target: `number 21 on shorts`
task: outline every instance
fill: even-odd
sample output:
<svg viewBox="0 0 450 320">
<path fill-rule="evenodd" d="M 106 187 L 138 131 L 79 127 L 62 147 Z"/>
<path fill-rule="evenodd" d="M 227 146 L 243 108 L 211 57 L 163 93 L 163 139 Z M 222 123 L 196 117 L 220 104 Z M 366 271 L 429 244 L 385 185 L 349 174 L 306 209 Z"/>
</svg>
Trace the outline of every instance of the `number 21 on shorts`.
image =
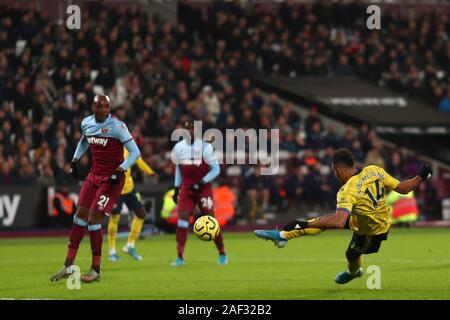
<svg viewBox="0 0 450 320">
<path fill-rule="evenodd" d="M 102 210 L 104 209 L 109 201 L 110 198 L 105 196 L 106 195 L 102 195 L 101 194 L 100 199 L 97 203 L 99 209 Z"/>
</svg>

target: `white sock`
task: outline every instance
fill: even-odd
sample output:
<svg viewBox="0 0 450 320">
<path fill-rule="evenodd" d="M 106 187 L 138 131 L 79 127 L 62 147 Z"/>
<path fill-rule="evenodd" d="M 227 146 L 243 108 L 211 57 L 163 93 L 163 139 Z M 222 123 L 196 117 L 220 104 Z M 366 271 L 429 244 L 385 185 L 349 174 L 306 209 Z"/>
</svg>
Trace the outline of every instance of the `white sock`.
<svg viewBox="0 0 450 320">
<path fill-rule="evenodd" d="M 110 255 L 115 255 L 116 254 L 116 250 L 114 249 L 110 249 L 109 252 Z"/>
<path fill-rule="evenodd" d="M 134 248 L 135 244 L 133 243 L 131 243 L 127 242 L 127 247 L 130 248 Z"/>
</svg>

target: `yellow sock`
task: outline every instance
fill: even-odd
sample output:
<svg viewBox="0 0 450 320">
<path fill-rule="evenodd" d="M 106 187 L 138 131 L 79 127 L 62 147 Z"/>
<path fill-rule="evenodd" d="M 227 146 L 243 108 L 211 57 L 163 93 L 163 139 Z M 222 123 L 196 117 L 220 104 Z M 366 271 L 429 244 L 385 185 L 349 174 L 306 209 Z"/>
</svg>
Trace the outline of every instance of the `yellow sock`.
<svg viewBox="0 0 450 320">
<path fill-rule="evenodd" d="M 142 227 L 143 227 L 144 219 L 141 219 L 136 216 L 135 216 L 132 222 L 132 224 L 128 239 L 127 245 L 130 246 L 134 247 L 134 245 L 136 241 L 140 234 Z"/>
<path fill-rule="evenodd" d="M 350 274 L 353 275 L 357 272 L 358 269 L 362 266 L 363 262 L 362 256 L 361 256 L 356 260 L 352 261 L 348 261 L 348 269 Z"/>
<path fill-rule="evenodd" d="M 116 250 L 116 243 L 118 227 L 119 222 L 120 218 L 120 214 L 115 214 L 117 215 L 111 215 L 109 219 L 108 226 L 108 241 L 110 254 L 114 254 Z"/>
<path fill-rule="evenodd" d="M 281 231 L 281 236 L 289 240 L 298 237 L 308 235 L 316 235 L 320 233 L 325 230 L 315 228 L 306 228 L 306 229 L 287 231 Z M 307 222 L 319 220 L 318 219 L 318 218 L 314 218 L 316 219 L 311 219 Z"/>
</svg>

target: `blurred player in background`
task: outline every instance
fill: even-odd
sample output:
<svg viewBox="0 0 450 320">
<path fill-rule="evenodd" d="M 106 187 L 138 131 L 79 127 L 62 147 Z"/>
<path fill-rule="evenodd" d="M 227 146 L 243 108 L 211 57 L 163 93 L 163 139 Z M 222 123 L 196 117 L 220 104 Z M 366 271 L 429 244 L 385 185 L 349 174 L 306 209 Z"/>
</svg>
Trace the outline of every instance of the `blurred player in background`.
<svg viewBox="0 0 450 320">
<path fill-rule="evenodd" d="M 326 229 L 346 228 L 353 230 L 353 235 L 346 253 L 346 257 L 348 261 L 348 270 L 340 273 L 335 277 L 335 283 L 344 284 L 363 275 L 361 254 L 369 254 L 378 252 L 382 241 L 386 240 L 390 225 L 391 208 L 387 205 L 386 196 L 388 190 L 394 190 L 399 193 L 406 194 L 415 188 L 423 181 L 431 177 L 432 171 L 429 166 L 423 165 L 420 173 L 411 179 L 400 182 L 391 176 L 383 169 L 374 165 L 367 166 L 360 171 L 356 170 L 354 157 L 348 149 L 339 149 L 334 152 L 332 160 L 332 168 L 336 176 L 343 184 L 337 195 L 337 208 L 335 213 L 307 221 L 296 220 L 286 225 L 284 231 L 272 230 L 255 230 L 256 236 L 267 240 L 271 240 L 280 248 L 285 246 L 288 240 L 305 235 L 315 235 Z"/>
<path fill-rule="evenodd" d="M 113 209 L 109 220 L 108 227 L 109 261 L 118 261 L 120 258 L 116 252 L 116 243 L 119 220 L 123 205 L 125 203 L 129 210 L 134 212 L 135 215 L 132 222 L 127 244 L 123 247 L 123 251 L 131 255 L 136 260 L 142 260 L 141 256 L 137 254 L 135 247 L 135 243 L 139 236 L 143 226 L 146 213 L 141 198 L 140 193 L 134 189 L 134 181 L 130 169 L 125 174 L 125 183 L 120 197 L 116 205 Z M 141 171 L 145 174 L 152 177 L 156 177 L 157 175 L 144 161 L 140 156 L 136 161 L 136 164 Z M 129 155 L 128 149 L 124 148 L 124 158 L 126 159 Z"/>
<path fill-rule="evenodd" d="M 122 192 L 125 179 L 124 173 L 136 160 L 140 155 L 140 151 L 124 123 L 110 114 L 110 101 L 107 95 L 96 95 L 93 101 L 92 110 L 94 114 L 83 119 L 81 125 L 82 135 L 75 152 L 71 165 L 71 173 L 78 178 L 77 163 L 84 153 L 90 148 L 92 159 L 92 166 L 81 189 L 78 200 L 78 209 L 74 217 L 73 225 L 70 233 L 67 256 L 63 267 L 55 275 L 51 276 L 50 281 L 57 281 L 68 277 L 73 272 L 72 268 L 80 243 L 84 236 L 86 227 L 89 231 L 92 254 L 92 264 L 89 272 L 81 276 L 82 282 L 91 282 L 100 279 L 100 272 L 102 241 L 101 223 L 104 215 L 108 215 Z M 131 153 L 124 161 L 123 146 Z"/>
<path fill-rule="evenodd" d="M 213 200 L 213 193 L 211 183 L 220 173 L 220 168 L 211 144 L 206 142 L 201 139 L 201 133 L 194 131 L 194 121 L 187 121 L 183 127 L 189 131 L 190 137 L 179 142 L 175 146 L 172 152 L 176 163 L 175 178 L 175 191 L 173 199 L 178 206 L 178 222 L 176 232 L 177 250 L 178 258 L 170 265 L 175 266 L 181 266 L 185 265 L 184 254 L 185 245 L 187 238 L 190 217 L 194 214 L 195 207 L 198 205 L 201 215 L 214 215 Z M 218 263 L 224 265 L 228 263 L 228 259 L 225 253 L 224 248 L 222 232 L 221 231 L 214 241 L 219 251 L 219 258 Z"/>
</svg>

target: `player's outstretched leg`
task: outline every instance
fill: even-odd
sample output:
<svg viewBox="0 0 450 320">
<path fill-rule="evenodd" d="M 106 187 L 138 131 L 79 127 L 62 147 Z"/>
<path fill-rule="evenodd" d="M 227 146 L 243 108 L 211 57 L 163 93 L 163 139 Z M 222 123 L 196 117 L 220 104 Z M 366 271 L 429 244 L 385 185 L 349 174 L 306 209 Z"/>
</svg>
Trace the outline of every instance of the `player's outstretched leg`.
<svg viewBox="0 0 450 320">
<path fill-rule="evenodd" d="M 279 248 L 283 248 L 287 244 L 288 240 L 307 235 L 317 235 L 325 230 L 314 228 L 308 228 L 304 229 L 287 231 L 280 231 L 276 229 L 270 230 L 255 230 L 255 235 L 260 238 L 267 240 L 271 240 Z M 313 221 L 318 219 L 312 219 L 307 221 Z"/>
<path fill-rule="evenodd" d="M 111 261 L 118 261 L 120 258 L 116 251 L 116 242 L 118 229 L 118 225 L 120 220 L 120 214 L 114 214 L 114 213 L 110 215 L 110 216 L 108 224 L 108 236 L 109 254 L 108 259 Z"/>
<path fill-rule="evenodd" d="M 281 236 L 281 232 L 276 229 L 272 229 L 274 230 L 255 230 L 254 232 L 257 237 L 267 240 L 271 240 L 278 248 L 280 248 L 284 247 L 287 243 L 288 239 L 285 238 Z"/>
<path fill-rule="evenodd" d="M 362 267 L 363 262 L 362 257 L 360 253 L 350 248 L 346 251 L 346 255 L 348 263 L 348 270 L 340 273 L 335 277 L 335 282 L 339 284 L 345 284 L 356 278 L 361 277 L 364 273 Z"/>
<path fill-rule="evenodd" d="M 185 265 L 184 257 L 184 253 L 185 245 L 186 244 L 189 225 L 189 221 L 188 220 L 184 220 L 180 218 L 178 221 L 176 232 L 177 252 L 178 257 L 175 261 L 171 263 L 171 267 L 172 266 L 176 267 Z"/>
<path fill-rule="evenodd" d="M 87 220 L 89 209 L 84 207 L 79 207 L 77 213 L 74 217 L 74 221 L 69 237 L 68 251 L 64 265 L 58 272 L 50 277 L 50 281 L 58 281 L 69 277 L 72 273 L 71 267 L 74 263 L 79 246 L 84 236 L 87 223 L 82 217 Z"/>
<path fill-rule="evenodd" d="M 219 252 L 219 256 L 218 263 L 220 265 L 226 265 L 228 262 L 228 258 L 225 252 L 224 248 L 224 244 L 222 232 L 220 232 L 218 236 L 214 239 L 215 244 Z"/>
</svg>

